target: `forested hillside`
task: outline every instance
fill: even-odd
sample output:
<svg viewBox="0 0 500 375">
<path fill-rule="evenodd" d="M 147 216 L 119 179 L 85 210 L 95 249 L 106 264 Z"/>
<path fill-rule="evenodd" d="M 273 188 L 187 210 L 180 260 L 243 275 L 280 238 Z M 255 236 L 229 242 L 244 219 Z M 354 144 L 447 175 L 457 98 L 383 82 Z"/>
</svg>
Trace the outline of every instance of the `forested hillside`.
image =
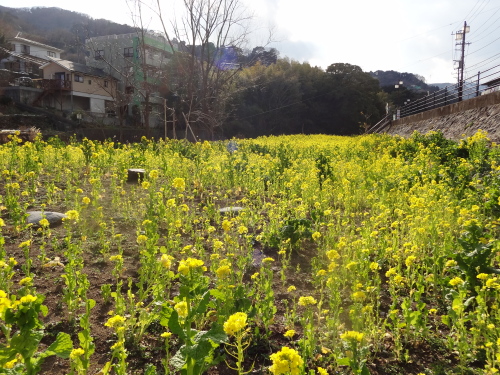
<svg viewBox="0 0 500 375">
<path fill-rule="evenodd" d="M 78 62 L 84 62 L 83 46 L 85 38 L 93 36 L 128 33 L 135 31 L 136 29 L 128 25 L 121 25 L 105 19 L 94 19 L 85 14 L 52 7 L 16 8 L 12 8 L 0 6 L 0 35 L 5 35 L 9 37 L 15 36 L 18 32 L 22 32 L 24 37 L 63 49 L 65 52 L 62 58 Z"/>
</svg>

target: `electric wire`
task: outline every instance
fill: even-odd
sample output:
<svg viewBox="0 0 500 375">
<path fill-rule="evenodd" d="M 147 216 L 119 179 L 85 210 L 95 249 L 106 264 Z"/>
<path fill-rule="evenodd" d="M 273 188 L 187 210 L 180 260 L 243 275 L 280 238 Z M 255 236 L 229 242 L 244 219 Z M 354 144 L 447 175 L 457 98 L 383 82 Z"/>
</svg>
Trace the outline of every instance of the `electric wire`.
<svg viewBox="0 0 500 375">
<path fill-rule="evenodd" d="M 478 8 L 475 14 L 471 15 L 470 21 L 471 25 L 472 23 L 476 17 L 480 14 L 482 13 L 480 11 L 481 7 L 478 7 Z M 484 2 L 487 0 L 484 1 L 483 0 L 483 4 L 482 9 L 484 9 L 484 7 L 488 4 L 490 0 L 488 0 L 486 1 L 488 2 Z"/>
</svg>

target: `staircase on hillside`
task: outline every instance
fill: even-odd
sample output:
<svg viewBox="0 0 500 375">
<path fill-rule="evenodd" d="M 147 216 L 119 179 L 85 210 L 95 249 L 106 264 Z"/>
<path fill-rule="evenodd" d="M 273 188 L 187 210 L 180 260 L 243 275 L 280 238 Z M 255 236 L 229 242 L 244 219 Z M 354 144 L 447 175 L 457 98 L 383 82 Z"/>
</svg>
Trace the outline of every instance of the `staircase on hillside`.
<svg viewBox="0 0 500 375">
<path fill-rule="evenodd" d="M 390 111 L 387 115 L 376 124 L 369 129 L 367 131 L 368 134 L 372 134 L 381 132 L 384 128 L 390 125 L 392 121 L 392 114 Z"/>
<path fill-rule="evenodd" d="M 71 91 L 71 82 L 66 80 L 56 79 L 35 79 L 33 81 L 35 89 L 36 88 L 44 89 L 37 98 L 33 101 L 32 105 L 35 106 L 39 105 L 46 96 L 50 95 L 54 95 L 59 94 L 60 97 L 63 92 L 67 92 Z"/>
</svg>

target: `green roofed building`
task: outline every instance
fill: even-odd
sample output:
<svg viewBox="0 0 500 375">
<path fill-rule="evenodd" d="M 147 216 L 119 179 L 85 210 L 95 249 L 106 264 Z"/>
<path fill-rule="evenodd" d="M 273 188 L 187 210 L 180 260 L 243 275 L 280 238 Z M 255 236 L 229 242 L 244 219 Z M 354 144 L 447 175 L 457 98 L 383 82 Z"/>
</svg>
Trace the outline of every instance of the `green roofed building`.
<svg viewBox="0 0 500 375">
<path fill-rule="evenodd" d="M 166 66 L 177 46 L 176 44 L 170 44 L 164 36 L 159 33 L 138 31 L 134 33 L 93 37 L 86 40 L 86 46 L 88 53 L 86 60 L 87 65 L 93 67 L 101 69 L 119 81 L 116 102 L 118 106 L 117 111 L 131 115 L 137 115 L 144 112 L 144 108 L 149 108 L 150 113 L 154 114 L 161 112 L 163 103 L 159 95 L 160 88 L 166 81 Z M 152 116 L 150 123 L 152 127 L 161 125 L 160 116 Z"/>
</svg>

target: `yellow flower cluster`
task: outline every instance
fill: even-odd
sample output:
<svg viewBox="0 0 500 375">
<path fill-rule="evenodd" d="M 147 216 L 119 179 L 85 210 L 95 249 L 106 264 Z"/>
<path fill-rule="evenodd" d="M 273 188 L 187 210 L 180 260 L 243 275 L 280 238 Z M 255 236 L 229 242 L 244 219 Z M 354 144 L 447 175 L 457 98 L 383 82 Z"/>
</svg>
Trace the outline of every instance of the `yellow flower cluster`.
<svg viewBox="0 0 500 375">
<path fill-rule="evenodd" d="M 164 268 L 169 269 L 171 268 L 173 257 L 169 255 L 165 254 L 162 254 L 161 259 L 160 257 L 160 262 Z"/>
<path fill-rule="evenodd" d="M 116 255 L 110 256 L 109 259 L 111 261 L 121 261 L 123 259 L 122 255 L 118 254 Z"/>
<path fill-rule="evenodd" d="M 221 265 L 216 271 L 217 277 L 221 279 L 223 279 L 227 277 L 231 274 L 231 269 L 229 265 Z"/>
<path fill-rule="evenodd" d="M 284 333 L 284 337 L 292 339 L 296 332 L 295 330 L 288 330 Z"/>
<path fill-rule="evenodd" d="M 174 307 L 179 316 L 179 317 L 183 318 L 187 317 L 188 313 L 188 306 L 186 301 L 180 301 L 182 302 L 178 302 Z"/>
<path fill-rule="evenodd" d="M 19 301 L 22 304 L 28 304 L 37 300 L 37 297 L 29 294 L 28 295 L 21 297 Z"/>
<path fill-rule="evenodd" d="M 270 358 L 273 364 L 270 366 L 269 370 L 273 375 L 287 374 L 296 375 L 300 374 L 304 361 L 300 356 L 297 351 L 288 347 L 283 347 L 280 351 L 271 355 Z"/>
<path fill-rule="evenodd" d="M 312 306 L 316 304 L 317 302 L 315 298 L 311 296 L 303 296 L 299 297 L 298 305 L 300 306 Z"/>
<path fill-rule="evenodd" d="M 120 327 L 125 323 L 126 319 L 125 317 L 118 315 L 116 315 L 112 317 L 108 319 L 108 320 L 105 324 L 105 326 L 113 328 Z"/>
<path fill-rule="evenodd" d="M 0 317 L 2 317 L 5 310 L 11 307 L 11 301 L 8 297 L 7 293 L 5 291 L 1 290 L 0 291 Z"/>
<path fill-rule="evenodd" d="M 456 277 L 452 279 L 449 281 L 449 283 L 452 287 L 453 286 L 461 285 L 465 282 L 459 277 Z"/>
<path fill-rule="evenodd" d="M 147 236 L 143 235 L 139 235 L 136 240 L 138 244 L 143 244 L 147 242 L 148 238 Z"/>
<path fill-rule="evenodd" d="M 356 342 L 360 343 L 363 340 L 364 334 L 356 331 L 348 331 L 340 335 L 340 338 L 343 340 L 350 342 Z"/>
<path fill-rule="evenodd" d="M 185 260 L 180 260 L 178 268 L 178 272 L 183 275 L 186 276 L 189 274 L 190 270 L 196 270 L 198 269 L 202 271 L 206 271 L 207 270 L 204 266 L 204 262 L 201 260 L 194 258 L 188 258 Z"/>
<path fill-rule="evenodd" d="M 19 285 L 23 286 L 27 286 L 31 285 L 32 281 L 32 278 L 30 277 L 26 277 L 24 278 L 19 281 Z"/>
<path fill-rule="evenodd" d="M 185 180 L 182 178 L 175 178 L 173 181 L 172 185 L 176 190 L 180 191 L 184 191 L 185 189 Z"/>
<path fill-rule="evenodd" d="M 66 219 L 74 221 L 78 221 L 79 219 L 79 215 L 78 211 L 74 210 L 70 210 L 65 213 L 66 217 Z"/>
<path fill-rule="evenodd" d="M 229 317 L 227 321 L 224 323 L 223 328 L 226 334 L 230 335 L 234 335 L 238 332 L 245 328 L 247 324 L 247 314 L 246 314 L 242 312 L 237 312 Z"/>
<path fill-rule="evenodd" d="M 84 349 L 80 348 L 75 348 L 77 349 L 73 349 L 70 354 L 70 359 L 76 360 L 75 359 L 80 357 L 81 356 L 85 353 Z"/>
<path fill-rule="evenodd" d="M 221 225 L 224 231 L 227 232 L 231 229 L 233 224 L 232 223 L 231 221 L 227 220 L 223 220 L 222 225 Z"/>
</svg>

